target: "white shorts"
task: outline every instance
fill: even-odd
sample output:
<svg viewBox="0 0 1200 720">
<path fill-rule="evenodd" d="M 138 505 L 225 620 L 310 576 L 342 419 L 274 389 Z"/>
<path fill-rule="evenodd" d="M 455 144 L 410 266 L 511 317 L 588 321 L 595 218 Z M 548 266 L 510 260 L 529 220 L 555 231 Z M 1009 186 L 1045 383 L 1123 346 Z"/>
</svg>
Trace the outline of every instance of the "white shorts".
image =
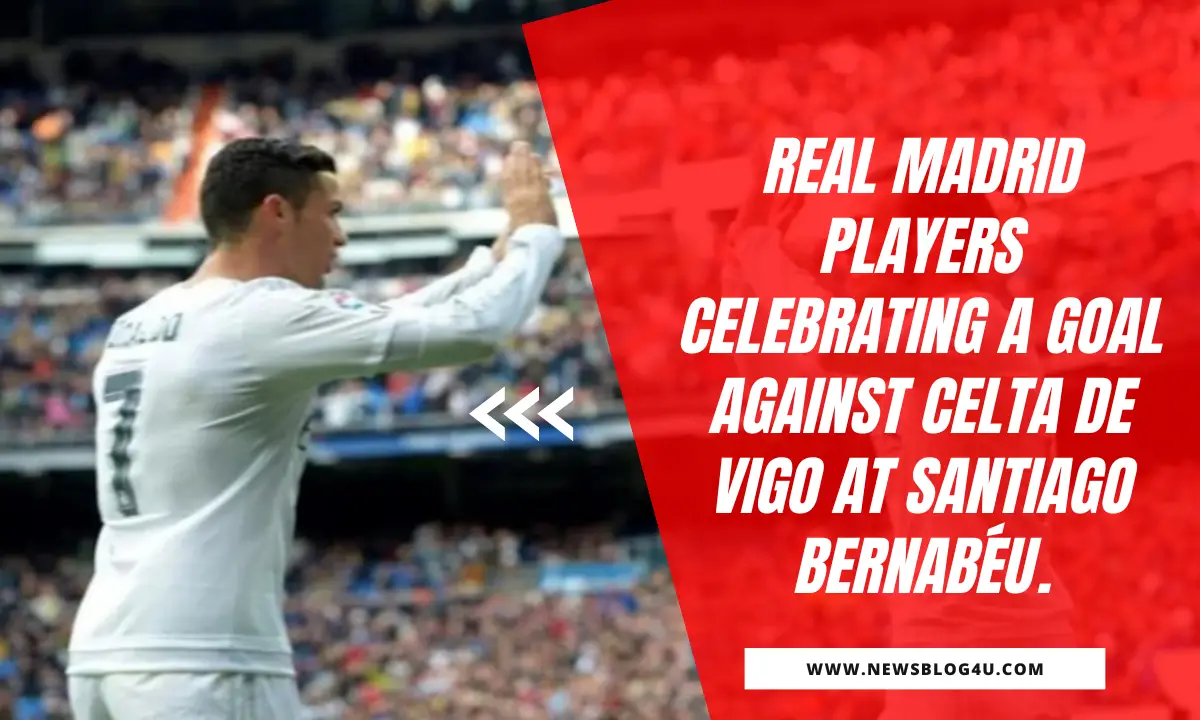
<svg viewBox="0 0 1200 720">
<path fill-rule="evenodd" d="M 281 676 L 232 674 L 156 674 L 130 673 L 99 676 L 70 676 L 69 681 L 70 706 L 75 720 L 245 720 L 299 720 L 305 716 L 294 678 Z"/>
</svg>

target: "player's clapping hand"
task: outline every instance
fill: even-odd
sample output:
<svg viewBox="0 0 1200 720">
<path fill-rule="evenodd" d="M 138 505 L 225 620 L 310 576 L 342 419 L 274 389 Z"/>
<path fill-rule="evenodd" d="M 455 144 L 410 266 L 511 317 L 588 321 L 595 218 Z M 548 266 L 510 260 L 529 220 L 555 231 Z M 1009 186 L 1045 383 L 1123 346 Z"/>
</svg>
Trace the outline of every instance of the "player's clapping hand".
<svg viewBox="0 0 1200 720">
<path fill-rule="evenodd" d="M 528 143 L 514 142 L 505 160 L 500 179 L 503 202 L 510 219 L 509 230 L 514 231 L 524 225 L 533 224 L 557 225 L 557 217 L 550 191 L 550 184 L 540 159 L 532 151 Z M 503 253 L 503 237 L 499 243 Z"/>
</svg>

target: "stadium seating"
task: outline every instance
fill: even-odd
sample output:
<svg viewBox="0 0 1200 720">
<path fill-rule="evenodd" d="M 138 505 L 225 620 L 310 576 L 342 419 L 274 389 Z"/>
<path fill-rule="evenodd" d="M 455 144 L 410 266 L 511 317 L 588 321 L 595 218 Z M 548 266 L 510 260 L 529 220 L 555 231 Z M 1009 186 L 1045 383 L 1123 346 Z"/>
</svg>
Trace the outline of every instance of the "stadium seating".
<svg viewBox="0 0 1200 720">
<path fill-rule="evenodd" d="M 390 717 L 401 707 L 415 718 L 529 717 L 567 720 L 579 717 L 703 718 L 703 704 L 660 545 L 651 538 L 619 538 L 603 528 L 581 529 L 547 537 L 431 524 L 418 529 L 409 541 L 381 547 L 378 543 L 299 543 L 289 575 L 286 614 L 296 648 L 300 682 L 314 720 Z M 1083 640 L 1110 648 L 1106 705 L 1080 718 L 1159 717 L 1149 703 L 1182 693 L 1190 703 L 1192 685 L 1178 668 L 1191 668 L 1190 655 L 1176 659 L 1177 648 L 1196 644 L 1195 611 L 1187 599 L 1198 578 L 1162 574 L 1170 559 L 1148 555 L 1143 567 L 1101 561 L 1115 547 L 1127 554 L 1139 538 L 1109 536 L 1100 523 L 1090 533 L 1074 536 L 1071 547 L 1055 547 L 1054 560 L 1078 605 Z M 15 714 L 19 718 L 62 718 L 61 652 L 74 607 L 87 579 L 88 561 L 66 556 L 49 565 L 15 557 L 0 558 L 0 715 L 5 709 L 4 687 L 24 697 L 25 707 L 50 714 Z M 1120 527 L 1146 527 L 1171 514 L 1175 526 L 1200 530 L 1200 520 L 1190 510 L 1200 498 L 1199 467 L 1167 466 L 1139 482 L 1138 521 Z M 886 641 L 886 621 L 866 603 L 845 598 L 813 603 L 810 641 L 813 646 L 870 645 Z M 859 693 L 822 695 L 816 718 L 873 718 L 879 696 Z M 1129 608 L 1112 606 L 1105 587 L 1139 587 L 1146 601 Z M 600 564 L 634 571 L 595 574 Z M 573 583 L 550 582 L 570 575 Z"/>
</svg>

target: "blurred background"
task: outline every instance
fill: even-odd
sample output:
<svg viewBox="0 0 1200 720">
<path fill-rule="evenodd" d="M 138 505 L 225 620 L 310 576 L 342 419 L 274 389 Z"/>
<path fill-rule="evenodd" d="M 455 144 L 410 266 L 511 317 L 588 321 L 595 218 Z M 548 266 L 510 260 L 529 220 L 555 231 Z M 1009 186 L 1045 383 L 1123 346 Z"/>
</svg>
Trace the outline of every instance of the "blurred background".
<svg viewBox="0 0 1200 720">
<path fill-rule="evenodd" d="M 673 173 L 721 172 L 751 133 L 726 121 L 732 107 L 764 100 L 800 134 L 925 120 L 937 134 L 935 107 L 949 103 L 994 118 L 996 105 L 1020 105 L 1049 128 L 1104 127 L 1089 137 L 1090 185 L 1036 212 L 1051 242 L 1024 291 L 1043 294 L 1096 277 L 1111 294 L 1190 293 L 1197 271 L 1197 142 L 1186 140 L 1200 95 L 1200 6 L 1193 2 L 1028 2 L 908 5 L 851 0 L 780 53 L 752 61 L 674 62 L 670 52 L 616 59 L 610 79 L 570 90 L 597 130 L 593 141 L 555 148 L 543 115 L 519 24 L 586 4 L 558 0 L 7 0 L 0 25 L 0 719 L 67 719 L 62 668 L 73 610 L 87 579 L 95 531 L 89 373 L 113 317 L 191 271 L 204 250 L 194 195 L 205 161 L 226 141 L 251 134 L 288 137 L 319 145 L 337 158 L 349 193 L 351 242 L 334 282 L 371 298 L 393 297 L 457 266 L 471 249 L 503 229 L 494 178 L 510 141 L 526 139 L 557 168 L 558 153 L 576 153 L 590 181 L 638 197 L 639 215 L 611 219 L 613 240 L 645 232 L 712 244 L 733 210 L 701 199 L 689 209 L 664 206 L 656 190 Z M 392 375 L 327 387 L 319 401 L 286 610 L 296 649 L 300 686 L 312 720 L 460 719 L 689 720 L 707 717 L 582 254 L 571 244 L 535 317 L 496 359 L 470 368 Z M 1178 716 L 1191 684 L 1171 674 L 1195 643 L 1195 578 L 1164 572 L 1168 560 L 1148 553 L 1138 569 L 1106 563 L 1104 548 L 1138 539 L 1098 537 L 1061 552 L 1060 562 L 1080 595 L 1087 633 L 1111 650 L 1109 712 L 1152 720 Z M 537 386 L 545 403 L 573 386 L 574 442 L 543 426 L 541 444 L 512 429 L 504 445 L 466 415 L 501 386 L 512 402 Z M 1143 473 L 1133 514 L 1196 528 L 1194 466 L 1165 456 Z M 883 619 L 850 601 L 813 603 L 810 645 L 883 643 Z M 878 697 L 829 693 L 807 699 L 803 719 L 874 720 Z M 666 258 L 655 278 L 624 272 L 624 280 L 686 294 L 693 271 Z M 1104 604 L 1106 585 L 1136 585 L 1144 601 L 1131 609 Z M 912 26 L 904 33 L 874 33 L 867 20 L 904 12 Z M 661 107 L 689 112 L 697 131 L 663 125 Z M 649 306 L 636 320 L 657 333 L 661 317 Z M 663 377 L 654 357 L 630 369 Z M 559 215 L 572 238 L 575 227 L 564 199 Z"/>
</svg>

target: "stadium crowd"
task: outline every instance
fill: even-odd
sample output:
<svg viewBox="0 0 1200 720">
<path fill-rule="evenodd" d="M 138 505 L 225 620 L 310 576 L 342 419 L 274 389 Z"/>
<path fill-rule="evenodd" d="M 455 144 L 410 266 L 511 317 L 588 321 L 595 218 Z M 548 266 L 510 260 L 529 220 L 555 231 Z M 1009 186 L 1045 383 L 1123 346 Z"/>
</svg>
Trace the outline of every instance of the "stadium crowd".
<svg viewBox="0 0 1200 720">
<path fill-rule="evenodd" d="M 381 720 L 397 718 L 555 718 L 702 718 L 703 702 L 672 586 L 664 573 L 661 546 L 652 538 L 618 539 L 602 528 L 588 528 L 549 538 L 430 525 L 418 530 L 408 542 L 389 544 L 317 546 L 298 542 L 288 583 L 290 594 L 285 611 L 295 649 L 298 678 L 310 714 L 297 720 Z M 74 607 L 86 583 L 90 562 L 74 558 L 0 558 L 0 719 L 55 720 L 67 718 L 62 662 Z M 594 594 L 564 594 L 540 587 L 538 568 L 568 562 L 632 562 L 645 569 L 641 583 Z"/>
<path fill-rule="evenodd" d="M 296 652 L 296 666 L 310 720 L 478 719 L 581 720 L 698 720 L 707 716 L 673 589 L 666 571 L 660 542 L 651 537 L 620 538 L 602 526 L 540 535 L 428 524 L 403 543 L 297 544 L 289 577 L 285 611 Z M 1200 501 L 1199 467 L 1168 465 L 1139 480 L 1139 501 L 1128 510 L 1138 518 L 1118 525 L 1132 534 L 1113 537 L 1110 524 L 1090 523 L 1091 531 L 1071 534 L 1070 547 L 1052 547 L 1054 560 L 1075 600 L 1081 637 L 1109 649 L 1109 688 L 1103 702 L 1148 702 L 1162 696 L 1153 668 L 1155 651 L 1197 643 L 1196 564 L 1180 561 L 1194 555 L 1200 524 L 1193 500 Z M 88 576 L 90 560 L 62 556 L 45 558 L 0 557 L 0 719 L 65 720 L 63 657 L 74 609 Z M 807 643 L 816 646 L 869 646 L 886 642 L 886 615 L 865 597 L 795 599 L 812 604 Z M 633 563 L 646 570 L 637 584 L 575 591 L 540 583 L 540 570 L 570 562 Z M 873 720 L 881 702 L 875 694 L 810 695 L 812 720 Z M 1171 554 L 1147 540 L 1164 521 L 1182 542 Z M 1135 588 L 1135 594 L 1108 592 L 1112 587 Z"/>
<path fill-rule="evenodd" d="M 135 222 L 159 216 L 174 194 L 174 182 L 192 152 L 195 93 L 189 91 L 176 71 L 162 63 L 145 61 L 132 54 L 105 70 L 75 56 L 64 64 L 64 86 L 48 88 L 22 61 L 0 66 L 0 192 L 0 227 L 18 224 L 45 225 L 85 222 Z"/>
<path fill-rule="evenodd" d="M 384 212 L 399 209 L 493 207 L 498 201 L 496 181 L 506 148 L 515 139 L 528 140 L 554 171 L 558 166 L 535 82 L 517 78 L 505 84 L 451 83 L 434 74 L 413 85 L 378 81 L 365 90 L 336 92 L 321 85 L 296 89 L 260 77 L 248 83 L 233 83 L 214 120 L 217 134 L 212 151 L 228 140 L 246 136 L 284 137 L 315 145 L 334 155 L 350 206 L 355 213 Z M 513 65 L 515 58 L 501 58 L 501 65 Z"/>
</svg>

